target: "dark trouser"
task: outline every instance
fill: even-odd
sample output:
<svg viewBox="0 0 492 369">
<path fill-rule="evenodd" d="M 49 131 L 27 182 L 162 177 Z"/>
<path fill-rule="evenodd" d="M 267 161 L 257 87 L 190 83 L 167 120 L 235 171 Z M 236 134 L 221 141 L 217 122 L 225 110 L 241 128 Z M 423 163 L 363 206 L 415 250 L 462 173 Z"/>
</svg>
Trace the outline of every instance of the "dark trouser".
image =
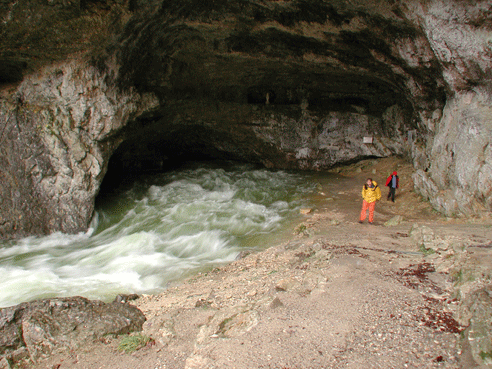
<svg viewBox="0 0 492 369">
<path fill-rule="evenodd" d="M 389 187 L 389 192 L 387 198 L 389 201 L 390 197 L 393 202 L 395 201 L 395 196 L 396 188 Z"/>
</svg>

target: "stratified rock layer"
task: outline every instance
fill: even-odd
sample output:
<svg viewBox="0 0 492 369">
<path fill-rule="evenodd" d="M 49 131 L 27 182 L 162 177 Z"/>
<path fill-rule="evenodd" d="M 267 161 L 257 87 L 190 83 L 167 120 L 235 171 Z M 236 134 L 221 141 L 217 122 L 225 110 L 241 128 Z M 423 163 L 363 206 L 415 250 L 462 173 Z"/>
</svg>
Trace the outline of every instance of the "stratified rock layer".
<svg viewBox="0 0 492 369">
<path fill-rule="evenodd" d="M 244 160 L 275 168 L 325 170 L 339 163 L 371 157 L 406 155 L 412 158 L 416 169 L 414 180 L 418 191 L 430 200 L 435 208 L 448 215 L 477 215 L 492 211 L 491 90 L 492 51 L 490 47 L 492 6 L 487 2 L 394 0 L 350 1 L 297 0 L 293 1 L 159 1 L 55 1 L 49 6 L 42 2 L 8 1 L 1 5 L 3 20 L 0 31 L 9 36 L 2 40 L 0 79 L 0 173 L 3 179 L 1 188 L 0 235 L 4 237 L 44 234 L 55 231 L 76 232 L 86 229 L 92 217 L 95 198 L 101 185 L 132 172 L 163 170 L 175 160 L 214 158 Z M 59 52 L 48 48 L 50 38 Z M 51 36 L 38 42 L 42 34 Z M 67 23 L 75 32 L 66 31 Z"/>
</svg>

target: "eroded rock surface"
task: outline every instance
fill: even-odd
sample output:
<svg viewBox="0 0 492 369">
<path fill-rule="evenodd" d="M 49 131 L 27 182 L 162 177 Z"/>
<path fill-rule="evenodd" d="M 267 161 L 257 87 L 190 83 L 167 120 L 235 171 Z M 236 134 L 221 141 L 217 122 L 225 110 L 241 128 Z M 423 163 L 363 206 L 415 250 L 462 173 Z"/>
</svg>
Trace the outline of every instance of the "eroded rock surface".
<svg viewBox="0 0 492 369">
<path fill-rule="evenodd" d="M 94 210 L 94 200 L 107 168 L 109 156 L 118 141 L 107 138 L 128 120 L 142 111 L 156 105 L 156 100 L 152 96 L 137 94 L 132 89 L 121 91 L 108 80 L 109 74 L 102 74 L 95 68 L 74 61 L 54 67 L 47 67 L 38 73 L 30 75 L 17 88 L 14 95 L 7 99 L 0 99 L 1 143 L 3 184 L 0 188 L 1 197 L 0 234 L 24 236 L 32 234 L 45 234 L 53 231 L 78 232 L 85 230 Z"/>
<path fill-rule="evenodd" d="M 117 335 L 141 330 L 146 318 L 139 309 L 129 304 L 116 302 L 109 304 L 98 301 L 93 301 L 80 297 L 73 297 L 42 300 L 6 308 L 0 310 L 0 356 L 17 361 L 28 356 L 34 363 L 40 358 L 59 352 L 67 352 L 98 338 L 112 334 Z"/>
</svg>

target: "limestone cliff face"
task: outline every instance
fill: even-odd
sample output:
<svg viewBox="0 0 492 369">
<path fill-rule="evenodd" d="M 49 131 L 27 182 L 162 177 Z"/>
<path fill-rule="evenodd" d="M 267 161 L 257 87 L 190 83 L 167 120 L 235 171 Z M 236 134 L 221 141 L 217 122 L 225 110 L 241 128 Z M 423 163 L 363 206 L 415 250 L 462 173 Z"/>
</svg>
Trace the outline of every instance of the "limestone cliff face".
<svg viewBox="0 0 492 369">
<path fill-rule="evenodd" d="M 433 50 L 443 69 L 442 74 L 447 86 L 447 100 L 440 120 L 429 127 L 431 134 L 428 140 L 424 156 L 428 164 L 424 166 L 415 166 L 418 170 L 414 177 L 416 188 L 431 201 L 435 208 L 449 216 L 463 214 L 467 215 L 482 214 L 492 209 L 492 152 L 490 146 L 492 135 L 492 4 L 485 2 L 478 2 L 472 5 L 461 2 L 434 1 L 424 5 L 414 5 L 410 9 L 419 19 Z"/>
<path fill-rule="evenodd" d="M 108 158 L 118 141 L 109 138 L 111 134 L 134 116 L 139 115 L 143 109 L 155 106 L 157 102 L 154 98 L 139 94 L 131 90 L 121 91 L 112 83 L 109 74 L 102 74 L 96 69 L 74 62 L 68 62 L 57 66 L 46 67 L 37 74 L 30 74 L 15 90 L 16 101 L 8 98 L 0 100 L 0 120 L 2 124 L 1 148 L 2 152 L 1 223 L 4 234 L 14 232 L 19 235 L 46 233 L 53 231 L 76 232 L 85 230 L 94 210 L 94 200 L 107 167 Z"/>
<path fill-rule="evenodd" d="M 23 37 L 4 37 L 0 59 L 0 173 L 3 179 L 1 189 L 0 236 L 82 231 L 88 226 L 101 181 L 133 171 L 162 170 L 172 161 L 193 158 L 228 158 L 260 163 L 272 168 L 328 169 L 337 163 L 371 157 L 406 155 L 412 157 L 417 171 L 414 178 L 417 189 L 443 213 L 472 215 L 491 210 L 492 174 L 491 128 L 492 6 L 485 0 L 470 4 L 460 1 L 375 0 L 211 1 L 186 0 L 150 1 L 73 0 L 49 2 L 8 1 L 1 5 L 5 11 L 0 33 L 10 35 L 17 30 Z M 18 27 L 24 22 L 31 25 L 29 32 Z M 43 17 L 54 17 L 50 28 Z M 67 21 L 72 27 L 71 37 L 67 37 Z M 48 52 L 51 40 L 58 52 Z M 48 39 L 38 37 L 49 28 Z"/>
</svg>

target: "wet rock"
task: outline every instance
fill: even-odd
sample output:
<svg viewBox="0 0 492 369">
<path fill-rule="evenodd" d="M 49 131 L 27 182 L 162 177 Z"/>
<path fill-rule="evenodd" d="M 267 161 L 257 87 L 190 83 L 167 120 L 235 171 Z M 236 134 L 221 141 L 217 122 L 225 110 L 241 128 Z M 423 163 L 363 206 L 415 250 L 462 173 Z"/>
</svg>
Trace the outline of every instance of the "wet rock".
<svg viewBox="0 0 492 369">
<path fill-rule="evenodd" d="M 118 294 L 114 300 L 113 302 L 124 303 L 138 299 L 140 297 L 136 294 Z"/>
<path fill-rule="evenodd" d="M 0 355 L 11 357 L 20 350 L 27 349 L 29 356 L 35 363 L 37 359 L 52 353 L 76 348 L 88 342 L 109 334 L 121 334 L 141 330 L 145 319 L 144 315 L 136 307 L 123 303 L 116 303 L 108 304 L 98 301 L 93 301 L 80 297 L 71 297 L 42 300 L 6 308 L 0 310 Z"/>
<path fill-rule="evenodd" d="M 107 168 L 107 161 L 114 144 L 100 144 L 111 134 L 121 129 L 125 121 L 134 114 L 138 114 L 156 104 L 155 98 L 148 99 L 130 89 L 123 92 L 110 81 L 109 74 L 104 82 L 103 72 L 82 62 L 72 61 L 60 66 L 46 68 L 38 74 L 27 76 L 17 89 L 15 98 L 0 99 L 0 123 L 2 135 L 0 151 L 5 160 L 0 161 L 0 170 L 6 170 L 7 182 L 15 184 L 13 193 L 9 185 L 0 187 L 1 206 L 0 213 L 0 237 L 46 234 L 56 231 L 71 233 L 85 231 L 93 214 L 95 197 Z M 16 128 L 22 125 L 22 131 Z"/>
<path fill-rule="evenodd" d="M 243 250 L 239 252 L 235 259 L 236 260 L 240 260 L 246 257 L 251 254 L 251 251 L 247 250 Z"/>
</svg>

